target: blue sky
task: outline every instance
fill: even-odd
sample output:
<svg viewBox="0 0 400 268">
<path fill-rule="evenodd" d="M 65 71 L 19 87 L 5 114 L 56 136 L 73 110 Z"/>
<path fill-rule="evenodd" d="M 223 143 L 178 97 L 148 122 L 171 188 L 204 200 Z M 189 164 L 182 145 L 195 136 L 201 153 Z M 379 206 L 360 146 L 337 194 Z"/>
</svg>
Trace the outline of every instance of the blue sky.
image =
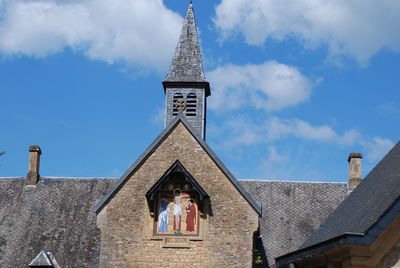
<svg viewBox="0 0 400 268">
<path fill-rule="evenodd" d="M 400 1 L 373 1 L 241 0 L 199 1 L 193 0 L 200 37 L 205 72 L 213 93 L 208 99 L 207 142 L 237 178 L 252 179 L 318 181 L 345 181 L 347 177 L 347 157 L 350 152 L 363 152 L 363 175 L 367 174 L 399 139 L 400 95 L 399 91 L 400 77 Z M 39 144 L 43 150 L 40 175 L 75 177 L 120 177 L 163 129 L 164 94 L 161 83 L 168 72 L 188 2 L 173 0 L 58 0 L 18 1 L 0 0 L 0 150 L 7 152 L 0 159 L 0 177 L 26 175 L 28 165 L 28 145 Z"/>
</svg>

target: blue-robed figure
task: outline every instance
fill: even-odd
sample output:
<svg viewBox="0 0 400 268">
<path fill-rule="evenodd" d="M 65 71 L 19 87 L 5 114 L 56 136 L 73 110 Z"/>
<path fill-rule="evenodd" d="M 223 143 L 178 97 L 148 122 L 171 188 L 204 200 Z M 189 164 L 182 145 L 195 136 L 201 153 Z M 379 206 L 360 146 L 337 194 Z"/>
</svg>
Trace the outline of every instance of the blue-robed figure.
<svg viewBox="0 0 400 268">
<path fill-rule="evenodd" d="M 168 202 L 165 200 L 161 200 L 160 205 L 158 216 L 158 232 L 162 233 L 166 233 L 168 230 L 168 220 L 169 214 L 170 208 L 169 210 Z"/>
</svg>

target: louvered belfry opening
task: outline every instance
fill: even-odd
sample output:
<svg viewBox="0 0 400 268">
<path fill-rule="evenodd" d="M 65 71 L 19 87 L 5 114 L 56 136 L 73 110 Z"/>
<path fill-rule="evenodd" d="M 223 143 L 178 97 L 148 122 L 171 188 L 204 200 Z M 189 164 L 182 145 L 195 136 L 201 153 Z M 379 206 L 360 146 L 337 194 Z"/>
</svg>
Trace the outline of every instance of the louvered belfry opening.
<svg viewBox="0 0 400 268">
<path fill-rule="evenodd" d="M 195 94 L 193 93 L 191 93 L 187 95 L 186 108 L 186 116 L 196 116 L 197 106 L 197 98 Z"/>
<path fill-rule="evenodd" d="M 173 98 L 173 116 L 176 116 L 178 113 L 178 109 L 177 102 L 179 101 L 183 101 L 184 99 L 182 94 L 180 93 L 175 93 L 174 97 Z"/>
</svg>

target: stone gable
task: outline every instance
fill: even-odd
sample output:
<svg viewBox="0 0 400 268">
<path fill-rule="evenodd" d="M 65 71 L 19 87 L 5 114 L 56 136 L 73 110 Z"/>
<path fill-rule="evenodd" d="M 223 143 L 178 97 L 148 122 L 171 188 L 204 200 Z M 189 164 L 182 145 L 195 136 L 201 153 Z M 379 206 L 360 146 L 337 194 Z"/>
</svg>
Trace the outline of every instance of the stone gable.
<svg viewBox="0 0 400 268">
<path fill-rule="evenodd" d="M 179 122 L 173 130 L 151 154 L 143 164 L 132 174 L 124 185 L 98 214 L 98 226 L 101 230 L 101 248 L 100 267 L 173 267 L 184 264 L 199 267 L 231 266 L 236 267 L 251 267 L 253 236 L 258 227 L 258 214 L 245 198 L 241 194 L 183 123 Z M 164 247 L 168 240 L 153 236 L 154 217 L 150 215 L 149 207 L 145 196 L 148 190 L 157 182 L 176 160 L 180 161 L 185 168 L 209 195 L 209 201 L 201 218 L 201 235 L 197 238 L 189 239 L 181 247 Z"/>
</svg>

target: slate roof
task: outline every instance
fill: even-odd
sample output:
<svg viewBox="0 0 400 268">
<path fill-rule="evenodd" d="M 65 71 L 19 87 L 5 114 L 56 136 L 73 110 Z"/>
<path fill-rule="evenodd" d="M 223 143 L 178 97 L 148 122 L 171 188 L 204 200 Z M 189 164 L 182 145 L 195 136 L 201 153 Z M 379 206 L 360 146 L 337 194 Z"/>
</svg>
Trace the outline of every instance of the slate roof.
<svg viewBox="0 0 400 268">
<path fill-rule="evenodd" d="M 146 160 L 168 136 L 175 128 L 179 123 L 183 123 L 183 124 L 196 140 L 202 147 L 227 177 L 238 191 L 255 210 L 261 216 L 261 206 L 246 192 L 238 181 L 200 136 L 198 136 L 190 124 L 182 113 L 179 113 L 154 141 L 122 176 L 108 192 L 99 202 L 96 206 L 95 210 L 97 214 L 102 210 L 113 197 L 123 186 L 129 178 Z"/>
<path fill-rule="evenodd" d="M 311 235 L 301 246 L 299 250 L 286 255 L 279 258 L 279 262 L 286 263 L 292 260 L 306 256 L 345 244 L 370 244 L 387 226 L 396 217 L 400 214 L 400 142 L 398 142 L 390 151 L 367 176 L 363 179 L 361 183 Z"/>
<path fill-rule="evenodd" d="M 301 247 L 304 248 L 341 235 L 347 233 L 357 233 L 361 234 L 366 232 L 372 225 L 378 221 L 381 216 L 400 196 L 400 141 L 394 147 L 378 164 L 365 178 L 362 182 L 349 196 L 306 241 Z"/>
<path fill-rule="evenodd" d="M 194 13 L 193 7 L 190 2 L 183 24 L 176 49 L 175 54 L 173 58 L 171 66 L 170 71 L 165 81 L 177 81 L 204 82 L 206 81 L 203 69 L 198 36 Z"/>
<path fill-rule="evenodd" d="M 341 203 L 348 193 L 347 183 L 302 182 L 280 181 L 248 180 L 240 180 L 241 185 L 248 191 L 253 198 L 262 204 L 262 218 L 260 224 L 261 234 L 263 238 L 264 249 L 270 265 L 274 264 L 274 258 L 297 249 L 302 244 L 315 228 Z"/>
<path fill-rule="evenodd" d="M 192 3 L 190 3 L 183 24 L 177 45 L 170 69 L 170 70 L 166 78 L 163 82 L 164 90 L 169 86 L 177 85 L 182 86 L 204 86 L 206 91 L 206 96 L 210 96 L 210 88 L 204 74 L 198 35 Z"/>
<path fill-rule="evenodd" d="M 243 180 L 239 181 L 234 177 L 203 140 L 195 134 L 190 125 L 180 113 L 118 181 L 112 178 L 59 178 L 41 177 L 37 186 L 25 186 L 25 178 L 0 178 L 0 267 L 25 267 L 42 250 L 51 251 L 62 267 L 66 268 L 85 267 L 98 267 L 100 240 L 100 235 L 96 225 L 96 215 L 123 185 L 129 177 L 157 147 L 179 122 L 182 122 L 244 197 L 262 217 L 260 225 L 266 255 L 271 266 L 275 257 L 297 249 L 306 238 L 337 206 L 347 196 L 347 183 L 323 183 Z"/>
<path fill-rule="evenodd" d="M 95 204 L 113 187 L 117 184 L 117 180 L 112 178 L 59 178 L 41 177 L 37 187 L 25 186 L 25 178 L 0 178 L 0 267 L 26 267 L 41 250 L 51 251 L 61 267 L 66 268 L 86 267 L 91 268 L 98 267 L 100 243 L 100 233 L 96 226 L 96 217 L 94 211 Z M 296 249 L 305 239 L 309 234 L 343 199 L 348 191 L 345 183 L 319 183 L 239 180 L 237 184 L 251 194 L 252 198 L 262 203 L 262 211 L 263 217 L 260 222 L 264 245 L 270 264 L 272 264 L 275 257 Z"/>
<path fill-rule="evenodd" d="M 115 179 L 99 179 L 93 178 L 89 179 L 75 178 L 53 178 L 41 177 L 37 186 L 25 186 L 25 178 L 0 178 L 0 267 L 26 267 L 42 250 L 51 251 L 62 268 L 91 267 L 98 267 L 100 243 L 100 232 L 96 226 L 96 216 L 93 210 L 94 204 L 101 198 L 112 183 L 116 181 Z"/>
</svg>

